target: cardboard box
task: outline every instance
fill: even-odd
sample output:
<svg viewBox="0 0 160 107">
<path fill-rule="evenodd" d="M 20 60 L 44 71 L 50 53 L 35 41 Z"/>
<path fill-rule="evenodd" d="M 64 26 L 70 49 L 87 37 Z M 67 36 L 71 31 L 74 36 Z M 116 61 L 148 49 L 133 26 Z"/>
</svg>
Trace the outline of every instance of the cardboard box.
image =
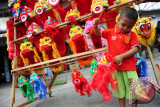
<svg viewBox="0 0 160 107">
<path fill-rule="evenodd" d="M 80 69 L 79 64 L 76 62 L 77 63 L 69 64 L 70 71 L 72 71 Z"/>
<path fill-rule="evenodd" d="M 158 53 L 159 52 L 158 49 L 156 49 L 152 52 L 154 53 Z"/>
</svg>

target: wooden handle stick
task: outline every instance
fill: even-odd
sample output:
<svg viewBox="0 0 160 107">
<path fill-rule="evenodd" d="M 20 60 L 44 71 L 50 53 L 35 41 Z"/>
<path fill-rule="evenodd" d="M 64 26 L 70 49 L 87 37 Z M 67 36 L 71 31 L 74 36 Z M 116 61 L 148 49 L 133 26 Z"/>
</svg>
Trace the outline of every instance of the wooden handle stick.
<svg viewBox="0 0 160 107">
<path fill-rule="evenodd" d="M 104 7 L 98 18 L 99 21 L 100 17 L 101 16 L 105 9 Z M 89 33 L 88 40 L 90 36 L 95 26 L 95 24 L 91 30 L 90 35 Z"/>
</svg>

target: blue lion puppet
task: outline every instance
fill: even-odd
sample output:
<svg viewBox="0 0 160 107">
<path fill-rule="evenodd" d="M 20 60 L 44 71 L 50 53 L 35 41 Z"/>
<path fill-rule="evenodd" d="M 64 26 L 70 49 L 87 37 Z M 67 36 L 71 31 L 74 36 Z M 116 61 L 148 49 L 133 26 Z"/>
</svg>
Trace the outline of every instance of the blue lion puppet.
<svg viewBox="0 0 160 107">
<path fill-rule="evenodd" d="M 44 99 L 46 100 L 47 99 L 46 94 L 47 94 L 47 90 L 45 85 L 42 81 L 40 77 L 34 72 L 33 73 L 30 77 L 30 82 L 34 90 L 38 95 L 38 98 L 39 100 Z"/>
<path fill-rule="evenodd" d="M 136 61 L 137 73 L 139 78 L 142 77 L 148 77 L 148 70 L 147 72 L 148 68 L 146 61 L 140 57 L 139 53 L 136 53 L 135 56 L 137 63 Z"/>
</svg>

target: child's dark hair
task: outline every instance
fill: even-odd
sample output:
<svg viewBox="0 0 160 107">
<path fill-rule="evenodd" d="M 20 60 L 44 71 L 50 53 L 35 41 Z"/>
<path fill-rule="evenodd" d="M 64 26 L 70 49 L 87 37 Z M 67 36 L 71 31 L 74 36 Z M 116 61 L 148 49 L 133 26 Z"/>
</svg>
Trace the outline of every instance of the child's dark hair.
<svg viewBox="0 0 160 107">
<path fill-rule="evenodd" d="M 132 20 L 137 21 L 138 17 L 138 13 L 137 12 L 134 8 L 128 7 L 127 7 L 123 9 L 121 13 L 119 18 L 121 19 L 123 16 L 124 15 L 128 18 Z"/>
</svg>

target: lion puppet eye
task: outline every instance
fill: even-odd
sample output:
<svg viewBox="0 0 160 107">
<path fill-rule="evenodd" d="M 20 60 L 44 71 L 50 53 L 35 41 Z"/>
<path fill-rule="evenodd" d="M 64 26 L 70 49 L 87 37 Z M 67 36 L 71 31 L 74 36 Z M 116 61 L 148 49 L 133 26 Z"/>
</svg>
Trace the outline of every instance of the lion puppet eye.
<svg viewBox="0 0 160 107">
<path fill-rule="evenodd" d="M 79 31 L 82 29 L 78 28 L 76 29 Z"/>
</svg>

